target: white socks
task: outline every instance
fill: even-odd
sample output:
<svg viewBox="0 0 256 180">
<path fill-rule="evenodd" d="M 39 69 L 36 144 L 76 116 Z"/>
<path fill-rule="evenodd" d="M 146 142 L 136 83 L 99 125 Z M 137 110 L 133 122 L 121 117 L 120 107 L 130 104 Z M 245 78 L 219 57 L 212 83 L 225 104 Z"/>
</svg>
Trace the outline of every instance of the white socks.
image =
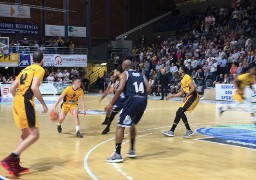
<svg viewBox="0 0 256 180">
<path fill-rule="evenodd" d="M 80 126 L 78 125 L 76 125 L 76 132 L 79 131 L 80 131 Z"/>
</svg>

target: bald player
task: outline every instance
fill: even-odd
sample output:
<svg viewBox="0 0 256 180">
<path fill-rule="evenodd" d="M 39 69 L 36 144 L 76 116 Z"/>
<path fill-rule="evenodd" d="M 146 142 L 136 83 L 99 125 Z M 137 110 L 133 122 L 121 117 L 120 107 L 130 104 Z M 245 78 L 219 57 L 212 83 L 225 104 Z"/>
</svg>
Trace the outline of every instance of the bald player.
<svg viewBox="0 0 256 180">
<path fill-rule="evenodd" d="M 123 159 L 121 155 L 121 146 L 123 138 L 125 126 L 130 128 L 131 147 L 127 155 L 128 157 L 133 158 L 137 156 L 135 152 L 134 146 L 136 135 L 136 131 L 135 126 L 140 120 L 146 108 L 147 104 L 147 96 L 150 92 L 150 87 L 147 80 L 143 74 L 139 72 L 132 69 L 132 63 L 130 60 L 126 60 L 122 63 L 122 67 L 124 71 L 121 76 L 119 88 L 117 90 L 111 102 L 105 108 L 106 111 L 111 109 L 121 94 L 123 93 L 126 99 L 124 102 L 123 107 L 120 114 L 118 123 L 117 125 L 115 141 L 115 151 L 110 157 L 106 159 L 107 162 L 114 163 L 123 162 Z"/>
</svg>

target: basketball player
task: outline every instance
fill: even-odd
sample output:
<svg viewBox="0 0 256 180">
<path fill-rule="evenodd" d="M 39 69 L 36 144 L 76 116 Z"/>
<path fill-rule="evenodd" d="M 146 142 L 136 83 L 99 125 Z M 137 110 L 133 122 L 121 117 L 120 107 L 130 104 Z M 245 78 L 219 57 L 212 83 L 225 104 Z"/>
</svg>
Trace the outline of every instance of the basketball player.
<svg viewBox="0 0 256 180">
<path fill-rule="evenodd" d="M 229 106 L 220 107 L 218 108 L 220 117 L 223 113 L 224 112 L 228 110 L 235 109 L 239 108 L 242 104 L 246 104 L 248 110 L 252 117 L 254 117 L 253 106 L 250 99 L 249 99 L 244 95 L 246 86 L 250 86 L 250 87 L 256 94 L 256 90 L 253 88 L 252 84 L 253 85 L 255 78 L 255 66 L 251 64 L 248 67 L 243 70 L 244 72 L 243 74 L 239 75 L 235 81 L 235 84 L 236 88 L 233 97 L 236 102 L 233 104 Z"/>
<path fill-rule="evenodd" d="M 49 112 L 47 107 L 39 89 L 39 87 L 42 82 L 45 72 L 45 70 L 41 67 L 43 64 L 43 52 L 39 51 L 33 52 L 33 64 L 27 67 L 21 71 L 12 85 L 10 90 L 14 98 L 13 97 L 12 109 L 15 122 L 17 127 L 21 129 L 21 135 L 18 141 L 16 149 L 7 157 L 1 161 L 2 166 L 13 176 L 18 177 L 19 174 L 29 172 L 29 169 L 22 167 L 19 165 L 21 153 L 38 140 L 39 136 L 38 123 L 38 119 L 37 114 L 35 110 L 34 98 L 36 97 L 42 105 L 43 109 L 43 113 Z"/>
<path fill-rule="evenodd" d="M 72 84 L 71 86 L 66 87 L 56 102 L 54 106 L 55 110 L 62 99 L 63 101 L 63 103 L 61 105 L 61 110 L 59 116 L 58 124 L 57 126 L 57 130 L 60 134 L 62 132 L 62 128 L 61 125 L 65 118 L 69 111 L 72 114 L 75 121 L 76 129 L 76 137 L 81 138 L 84 136 L 80 133 L 80 123 L 78 115 L 78 98 L 80 98 L 82 104 L 82 108 L 85 113 L 84 102 L 84 93 L 82 89 L 80 88 L 81 84 L 81 78 L 79 77 L 73 77 Z"/>
<path fill-rule="evenodd" d="M 106 89 L 102 94 L 102 95 L 99 100 L 100 103 L 106 96 L 114 91 L 114 86 L 115 78 L 112 72 L 110 75 L 110 81 Z M 102 125 L 107 125 L 109 117 L 110 117 L 110 112 L 112 111 L 108 111 L 107 110 L 105 119 L 102 123 Z"/>
<path fill-rule="evenodd" d="M 167 136 L 172 137 L 174 136 L 174 132 L 181 118 L 187 130 L 183 137 L 186 138 L 188 138 L 193 135 L 193 132 L 190 127 L 186 116 L 185 113 L 186 111 L 191 112 L 192 112 L 197 105 L 199 101 L 199 99 L 198 92 L 197 92 L 195 84 L 193 83 L 193 79 L 187 74 L 187 70 L 185 66 L 181 66 L 179 69 L 179 74 L 182 78 L 181 83 L 181 87 L 180 92 L 174 95 L 168 95 L 166 99 L 167 100 L 174 97 L 179 97 L 184 95 L 185 92 L 185 94 L 184 103 L 179 108 L 176 112 L 176 116 L 174 120 L 173 124 L 170 130 L 166 131 L 163 131 L 162 133 Z"/>
<path fill-rule="evenodd" d="M 121 146 L 123 138 L 124 132 L 125 127 L 130 127 L 130 131 L 131 145 L 130 149 L 128 153 L 128 157 L 133 158 L 131 157 L 136 157 L 136 152 L 135 154 L 134 146 L 136 135 L 136 131 L 135 126 L 140 120 L 146 108 L 147 104 L 147 96 L 150 92 L 150 87 L 147 80 L 144 75 L 136 71 L 132 70 L 132 63 L 130 60 L 126 60 L 122 63 L 122 67 L 125 72 L 121 74 L 120 84 L 111 102 L 105 108 L 105 110 L 110 110 L 118 99 L 122 92 L 124 92 L 126 99 L 120 114 L 119 119 L 117 126 L 115 141 L 115 151 L 112 156 L 106 159 L 106 161 L 111 163 L 120 162 L 124 161 L 121 155 Z"/>
<path fill-rule="evenodd" d="M 109 120 L 108 118 L 108 122 L 106 127 L 102 132 L 102 134 L 107 134 L 110 130 L 110 128 L 111 124 L 114 119 L 117 113 L 118 114 L 120 112 L 123 107 L 125 99 L 124 93 L 121 93 L 119 97 L 116 101 L 111 110 Z M 114 90 L 114 94 L 118 88 L 120 84 L 121 74 L 123 72 L 122 69 L 118 68 L 114 70 L 114 76 L 116 80 L 115 81 Z"/>
</svg>

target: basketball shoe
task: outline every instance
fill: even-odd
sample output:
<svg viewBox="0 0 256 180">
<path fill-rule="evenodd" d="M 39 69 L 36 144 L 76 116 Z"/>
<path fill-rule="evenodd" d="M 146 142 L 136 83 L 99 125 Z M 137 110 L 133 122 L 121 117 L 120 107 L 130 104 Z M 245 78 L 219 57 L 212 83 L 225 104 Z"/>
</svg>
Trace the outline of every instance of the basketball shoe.
<svg viewBox="0 0 256 180">
<path fill-rule="evenodd" d="M 192 130 L 187 130 L 185 134 L 183 136 L 184 138 L 188 138 L 194 134 Z"/>
<path fill-rule="evenodd" d="M 108 134 L 108 133 L 110 130 L 107 126 L 102 132 L 102 134 Z"/>
<path fill-rule="evenodd" d="M 174 132 L 169 130 L 167 131 L 162 131 L 162 134 L 169 137 L 174 137 Z"/>
<path fill-rule="evenodd" d="M 19 165 L 18 166 L 19 170 L 19 174 L 24 174 L 29 173 L 29 168 L 24 167 L 20 166 L 20 158 L 18 158 Z"/>
<path fill-rule="evenodd" d="M 76 137 L 81 138 L 83 138 L 83 135 L 79 132 L 81 131 L 77 131 L 76 133 Z"/>
<path fill-rule="evenodd" d="M 219 117 L 222 116 L 223 112 L 224 112 L 223 107 L 219 107 L 218 109 Z"/>
<path fill-rule="evenodd" d="M 134 149 L 130 149 L 128 152 L 127 157 L 132 158 L 133 158 L 137 157 L 136 153 Z"/>
<path fill-rule="evenodd" d="M 61 125 L 57 125 L 57 130 L 60 134 L 62 132 L 62 128 Z"/>
<path fill-rule="evenodd" d="M 20 167 L 19 162 L 19 158 L 15 157 L 7 156 L 9 157 L 7 157 L 1 161 L 1 165 L 7 170 L 9 174 L 15 177 L 19 177 L 20 170 L 19 165 Z"/>
<path fill-rule="evenodd" d="M 121 155 L 116 153 L 115 151 L 111 156 L 112 157 L 107 158 L 106 161 L 110 163 L 118 163 L 123 162 L 123 159 Z"/>
</svg>

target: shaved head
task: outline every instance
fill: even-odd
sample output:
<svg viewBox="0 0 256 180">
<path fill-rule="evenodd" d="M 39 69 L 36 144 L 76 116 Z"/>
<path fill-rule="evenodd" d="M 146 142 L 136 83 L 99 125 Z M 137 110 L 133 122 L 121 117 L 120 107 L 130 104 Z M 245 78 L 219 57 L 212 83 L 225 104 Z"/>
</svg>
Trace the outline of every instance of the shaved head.
<svg viewBox="0 0 256 180">
<path fill-rule="evenodd" d="M 132 68 L 132 64 L 131 60 L 124 60 L 122 64 L 123 70 L 133 69 Z"/>
</svg>

